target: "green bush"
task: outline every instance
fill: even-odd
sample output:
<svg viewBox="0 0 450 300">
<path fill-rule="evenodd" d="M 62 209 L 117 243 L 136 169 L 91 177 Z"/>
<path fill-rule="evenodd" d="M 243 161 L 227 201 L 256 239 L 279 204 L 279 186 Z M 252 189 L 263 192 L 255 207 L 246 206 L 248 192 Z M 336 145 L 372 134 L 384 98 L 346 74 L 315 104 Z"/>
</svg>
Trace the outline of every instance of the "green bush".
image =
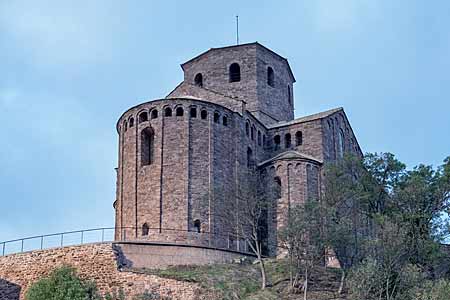
<svg viewBox="0 0 450 300">
<path fill-rule="evenodd" d="M 416 294 L 414 300 L 448 300 L 450 297 L 450 281 L 446 280 L 441 280 L 434 282 L 430 281 L 426 283 L 424 287 L 416 290 Z"/>
<path fill-rule="evenodd" d="M 97 300 L 101 299 L 98 295 L 96 285 L 90 281 L 84 281 L 77 276 L 74 268 L 65 266 L 55 270 L 46 278 L 41 279 L 33 284 L 31 286 L 28 290 L 25 297 L 26 300 Z"/>
</svg>

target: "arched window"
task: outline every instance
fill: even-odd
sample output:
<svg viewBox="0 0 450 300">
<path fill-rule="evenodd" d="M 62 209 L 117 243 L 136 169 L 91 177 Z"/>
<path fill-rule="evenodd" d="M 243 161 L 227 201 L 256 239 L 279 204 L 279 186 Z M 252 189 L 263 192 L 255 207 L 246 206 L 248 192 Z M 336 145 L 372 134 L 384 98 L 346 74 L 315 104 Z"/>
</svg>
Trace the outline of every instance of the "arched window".
<svg viewBox="0 0 450 300">
<path fill-rule="evenodd" d="M 257 142 L 260 147 L 261 145 L 261 131 L 258 130 L 257 137 Z"/>
<path fill-rule="evenodd" d="M 253 168 L 254 166 L 253 152 L 251 148 L 249 147 L 248 146 L 247 153 L 247 167 L 249 168 Z"/>
<path fill-rule="evenodd" d="M 147 223 L 144 223 L 142 227 L 142 236 L 148 236 L 149 234 L 149 227 Z"/>
<path fill-rule="evenodd" d="M 255 129 L 253 125 L 251 128 L 251 140 L 254 140 L 254 135 Z"/>
<path fill-rule="evenodd" d="M 301 131 L 297 131 L 295 135 L 296 141 L 296 146 L 298 146 L 302 145 L 303 141 L 302 131 L 301 133 Z"/>
<path fill-rule="evenodd" d="M 129 120 L 129 126 L 130 128 L 134 126 L 134 119 L 132 116 Z"/>
<path fill-rule="evenodd" d="M 158 118 L 158 111 L 155 109 L 151 111 L 151 119 L 155 119 Z"/>
<path fill-rule="evenodd" d="M 222 121 L 223 125 L 226 126 L 228 125 L 228 121 L 227 116 L 223 116 Z"/>
<path fill-rule="evenodd" d="M 213 116 L 214 123 L 219 123 L 220 115 L 218 112 L 214 112 L 214 118 Z"/>
<path fill-rule="evenodd" d="M 230 65 L 229 70 L 229 82 L 239 82 L 241 79 L 240 67 L 239 64 L 235 63 L 234 63 Z"/>
<path fill-rule="evenodd" d="M 164 113 L 165 111 L 165 117 L 171 117 L 172 115 L 172 109 L 170 107 L 166 107 Z"/>
<path fill-rule="evenodd" d="M 281 190 L 282 186 L 280 177 L 276 176 L 278 177 L 274 177 L 275 188 L 274 189 L 275 195 L 275 199 L 277 199 L 281 198 L 282 195 Z"/>
<path fill-rule="evenodd" d="M 281 143 L 281 139 L 279 135 L 275 135 L 274 138 L 274 148 L 275 150 L 279 149 L 280 143 Z"/>
<path fill-rule="evenodd" d="M 194 228 L 197 233 L 201 233 L 201 221 L 199 219 L 195 219 L 197 220 L 194 220 Z"/>
<path fill-rule="evenodd" d="M 152 164 L 153 160 L 154 152 L 154 132 L 152 128 L 148 127 L 145 127 L 141 132 L 141 165 L 143 166 Z"/>
<path fill-rule="evenodd" d="M 291 134 L 289 133 L 288 132 L 285 136 L 285 148 L 290 148 L 291 146 Z"/>
<path fill-rule="evenodd" d="M 197 108 L 195 107 L 191 107 L 190 112 L 190 117 L 193 118 L 197 118 Z"/>
<path fill-rule="evenodd" d="M 176 110 L 176 116 L 183 116 L 184 112 L 183 108 L 181 107 L 177 107 Z"/>
<path fill-rule="evenodd" d="M 208 115 L 207 110 L 201 110 L 201 119 L 205 120 L 205 118 L 206 120 Z"/>
<path fill-rule="evenodd" d="M 249 136 L 250 132 L 250 125 L 248 121 L 247 120 L 246 125 L 245 131 L 246 129 L 246 135 Z"/>
<path fill-rule="evenodd" d="M 201 73 L 199 73 L 195 75 L 194 82 L 196 86 L 203 87 L 203 77 Z"/>
<path fill-rule="evenodd" d="M 128 129 L 128 125 L 127 121 L 125 121 L 123 126 L 124 128 L 125 133 Z"/>
<path fill-rule="evenodd" d="M 344 153 L 344 133 L 342 129 L 339 130 L 338 142 L 339 154 L 341 158 L 343 157 Z"/>
<path fill-rule="evenodd" d="M 274 72 L 272 68 L 270 67 L 268 67 L 267 70 L 267 82 L 269 86 L 274 87 Z"/>
<path fill-rule="evenodd" d="M 145 110 L 145 112 L 143 112 L 139 114 L 139 119 L 138 117 L 139 123 L 140 123 L 148 121 L 148 114 Z"/>
<path fill-rule="evenodd" d="M 291 104 L 292 104 L 291 93 L 291 89 L 289 85 L 287 87 L 288 99 L 288 103 Z"/>
</svg>

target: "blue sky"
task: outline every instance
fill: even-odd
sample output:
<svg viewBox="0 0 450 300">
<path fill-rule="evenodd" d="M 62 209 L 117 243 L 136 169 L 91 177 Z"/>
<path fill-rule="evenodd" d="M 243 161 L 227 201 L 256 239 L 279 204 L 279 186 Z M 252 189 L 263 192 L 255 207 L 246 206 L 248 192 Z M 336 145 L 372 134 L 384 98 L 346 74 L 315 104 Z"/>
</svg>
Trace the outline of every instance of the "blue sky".
<svg viewBox="0 0 450 300">
<path fill-rule="evenodd" d="M 411 167 L 419 163 L 438 165 L 450 152 L 450 1 L 368 1 L 364 0 L 222 1 L 6 1 L 0 2 L 0 199 L 0 240 L 44 233 L 114 225 L 112 204 L 115 196 L 115 168 L 117 164 L 117 136 L 114 124 L 125 109 L 138 103 L 164 96 L 182 80 L 181 63 L 210 48 L 235 44 L 235 15 L 239 13 L 241 42 L 259 42 L 288 58 L 297 80 L 295 91 L 296 117 L 340 106 L 344 107 L 364 152 L 390 151 Z"/>
</svg>

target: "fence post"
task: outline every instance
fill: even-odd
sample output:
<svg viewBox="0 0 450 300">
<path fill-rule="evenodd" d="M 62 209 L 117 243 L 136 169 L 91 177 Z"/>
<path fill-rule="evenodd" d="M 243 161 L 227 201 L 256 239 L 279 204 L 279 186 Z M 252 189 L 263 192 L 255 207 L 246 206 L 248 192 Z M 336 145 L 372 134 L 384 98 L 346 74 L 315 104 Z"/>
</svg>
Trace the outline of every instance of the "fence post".
<svg viewBox="0 0 450 300">
<path fill-rule="evenodd" d="M 41 236 L 41 244 L 40 249 L 43 250 L 43 242 L 44 236 Z"/>
<path fill-rule="evenodd" d="M 102 244 L 104 241 L 104 233 L 105 229 L 103 227 L 102 229 Z"/>
<path fill-rule="evenodd" d="M 22 238 L 21 243 L 21 252 L 23 252 L 24 246 L 24 241 Z"/>
<path fill-rule="evenodd" d="M 83 244 L 84 232 L 82 229 L 81 234 L 81 244 Z"/>
<path fill-rule="evenodd" d="M 62 232 L 61 237 L 61 247 L 63 247 L 63 238 L 64 234 Z"/>
<path fill-rule="evenodd" d="M 3 245 L 2 256 L 6 255 L 5 254 L 6 242 L 4 242 Z"/>
</svg>

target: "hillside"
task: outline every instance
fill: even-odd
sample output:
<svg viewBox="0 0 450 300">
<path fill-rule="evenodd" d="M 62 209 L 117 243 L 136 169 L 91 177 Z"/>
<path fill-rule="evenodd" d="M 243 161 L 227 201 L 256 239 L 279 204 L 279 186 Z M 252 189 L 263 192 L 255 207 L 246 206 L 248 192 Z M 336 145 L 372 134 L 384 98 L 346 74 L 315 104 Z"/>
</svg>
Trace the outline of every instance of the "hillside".
<svg viewBox="0 0 450 300">
<path fill-rule="evenodd" d="M 266 264 L 269 286 L 265 291 L 260 291 L 259 272 L 259 267 L 250 263 L 244 264 L 227 264 L 203 266 L 175 266 L 162 270 L 136 269 L 128 270 L 136 273 L 157 275 L 164 278 L 168 278 L 188 282 L 194 282 L 200 284 L 204 291 L 205 299 L 242 299 L 255 300 L 296 299 L 303 298 L 303 294 L 288 294 L 289 278 L 288 268 L 285 260 L 268 260 Z M 316 270 L 312 276 L 310 283 L 310 292 L 308 298 L 310 300 L 327 300 L 331 299 L 340 300 L 345 300 L 345 297 L 340 297 L 336 293 L 339 283 L 339 270 L 328 268 L 321 268 Z"/>
</svg>

